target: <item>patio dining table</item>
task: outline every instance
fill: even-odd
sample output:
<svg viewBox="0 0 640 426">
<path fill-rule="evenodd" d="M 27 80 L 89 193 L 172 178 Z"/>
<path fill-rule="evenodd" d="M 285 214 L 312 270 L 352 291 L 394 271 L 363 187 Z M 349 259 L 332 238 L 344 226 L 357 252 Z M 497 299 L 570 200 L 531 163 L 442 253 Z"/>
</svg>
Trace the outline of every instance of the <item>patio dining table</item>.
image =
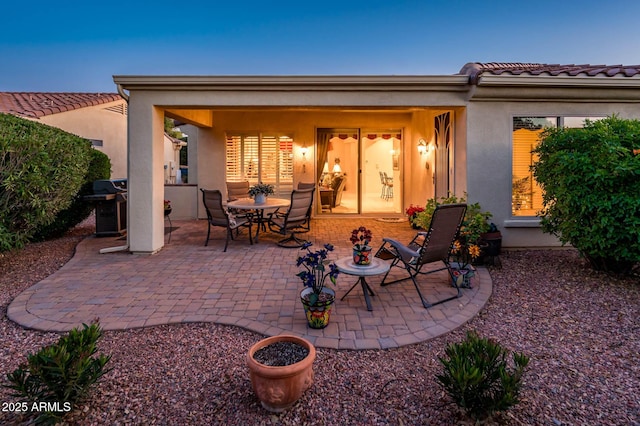
<svg viewBox="0 0 640 426">
<path fill-rule="evenodd" d="M 226 207 L 230 208 L 242 210 L 255 211 L 255 223 L 257 223 L 257 227 L 256 234 L 253 240 L 255 243 L 259 243 L 259 234 L 261 226 L 266 231 L 264 215 L 265 210 L 277 209 L 283 207 L 289 207 L 291 203 L 289 199 L 267 197 L 264 203 L 256 203 L 252 198 L 243 198 L 228 202 Z"/>
</svg>

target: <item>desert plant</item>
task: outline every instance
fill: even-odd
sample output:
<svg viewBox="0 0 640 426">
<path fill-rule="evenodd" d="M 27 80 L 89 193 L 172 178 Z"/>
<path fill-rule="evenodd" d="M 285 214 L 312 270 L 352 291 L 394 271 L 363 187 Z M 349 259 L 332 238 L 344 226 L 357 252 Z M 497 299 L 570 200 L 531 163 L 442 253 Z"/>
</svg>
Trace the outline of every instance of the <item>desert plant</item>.
<svg viewBox="0 0 640 426">
<path fill-rule="evenodd" d="M 81 222 L 89 216 L 95 207 L 95 204 L 84 200 L 84 196 L 93 194 L 93 181 L 103 179 L 109 179 L 111 174 L 111 163 L 109 157 L 105 154 L 95 149 L 92 149 L 90 163 L 83 184 L 78 192 L 73 198 L 71 205 L 57 214 L 53 222 L 37 230 L 31 240 L 42 240 L 63 235 L 69 229 Z"/>
<path fill-rule="evenodd" d="M 624 119 L 613 116 L 602 120 L 592 122 L 587 120 L 583 128 L 551 128 L 542 132 L 540 144 L 532 151 L 540 157 L 532 166 L 534 176 L 543 191 L 543 210 L 539 213 L 543 230 L 558 237 L 563 244 L 571 244 L 588 260 L 594 269 L 628 274 L 640 259 L 640 157 L 632 153 L 640 147 L 640 121 Z"/>
<path fill-rule="evenodd" d="M 82 185 L 90 159 L 91 147 L 89 141 L 56 128 L 5 114 L 0 114 L 0 251 L 23 246 L 38 228 L 52 222 L 58 212 L 68 207 Z"/>
<path fill-rule="evenodd" d="M 513 353 L 513 368 L 508 367 L 507 352 L 500 344 L 489 339 L 483 339 L 473 332 L 468 332 L 465 341 L 448 345 L 445 351 L 447 358 L 438 357 L 444 368 L 442 374 L 437 375 L 437 380 L 455 404 L 464 410 L 466 414 L 476 420 L 485 419 L 496 412 L 506 410 L 519 402 L 519 396 L 522 376 L 529 362 L 529 358 L 521 353 Z"/>
<path fill-rule="evenodd" d="M 37 416 L 36 422 L 41 423 L 55 423 L 67 412 L 86 396 L 90 388 L 108 371 L 105 367 L 111 356 L 100 355 L 94 358 L 97 350 L 96 344 L 102 334 L 99 324 L 95 322 L 90 325 L 83 324 L 82 330 L 74 328 L 66 336 L 62 336 L 56 344 L 44 347 L 34 354 L 28 354 L 27 363 L 23 363 L 15 370 L 6 376 L 8 381 L 3 386 L 13 390 L 12 396 L 19 398 L 19 403 L 27 403 L 26 407 L 40 406 L 44 403 L 49 403 L 48 409 L 31 411 Z"/>
</svg>

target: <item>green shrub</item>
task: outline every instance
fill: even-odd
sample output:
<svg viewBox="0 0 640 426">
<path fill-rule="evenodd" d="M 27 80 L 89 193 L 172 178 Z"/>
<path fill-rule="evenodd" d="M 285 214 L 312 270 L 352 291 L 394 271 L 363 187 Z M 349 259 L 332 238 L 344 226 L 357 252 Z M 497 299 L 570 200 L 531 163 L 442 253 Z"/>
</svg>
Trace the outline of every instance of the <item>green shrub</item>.
<svg viewBox="0 0 640 426">
<path fill-rule="evenodd" d="M 69 229 L 86 219 L 91 213 L 95 207 L 94 203 L 88 202 L 84 200 L 84 196 L 93 194 L 93 181 L 101 179 L 109 179 L 111 172 L 111 163 L 109 157 L 105 154 L 92 148 L 90 164 L 83 184 L 78 192 L 73 198 L 71 205 L 57 214 L 53 222 L 37 230 L 31 240 L 43 240 L 61 236 Z"/>
<path fill-rule="evenodd" d="M 53 221 L 58 212 L 68 207 L 84 181 L 92 149 L 89 141 L 56 128 L 5 114 L 0 114 L 0 251 L 8 250 L 25 244 L 38 228 Z"/>
<path fill-rule="evenodd" d="M 493 215 L 487 211 L 483 212 L 479 203 L 468 204 L 464 219 L 460 230 L 460 234 L 465 236 L 466 242 L 473 244 L 477 244 L 481 233 L 489 232 L 490 228 L 489 220 Z M 423 211 L 416 214 L 414 219 L 412 219 L 412 223 L 424 229 L 429 229 L 432 217 L 435 210 L 438 205 L 447 204 L 466 203 L 466 193 L 465 196 L 458 198 L 454 195 L 449 195 L 448 197 L 432 198 L 428 200 Z"/>
<path fill-rule="evenodd" d="M 85 398 L 91 386 L 95 384 L 108 371 L 104 368 L 111 356 L 100 355 L 93 357 L 97 350 L 96 344 L 103 333 L 97 323 L 93 323 L 89 326 L 83 323 L 83 330 L 73 329 L 66 336 L 62 336 L 56 344 L 42 348 L 38 353 L 29 355 L 26 364 L 21 364 L 19 368 L 7 374 L 8 383 L 3 386 L 14 390 L 12 396 L 19 398 L 19 403 L 26 403 L 30 409 L 34 404 L 49 403 L 58 403 L 61 411 L 35 411 L 31 413 L 37 417 L 37 423 L 56 423 L 65 413 L 64 409 L 72 410 L 75 404 Z"/>
<path fill-rule="evenodd" d="M 522 376 L 530 359 L 521 353 L 513 353 L 513 360 L 514 368 L 509 368 L 507 361 L 507 351 L 497 343 L 490 340 L 479 338 L 474 332 L 468 332 L 465 341 L 449 345 L 445 351 L 447 358 L 438 358 L 444 367 L 442 374 L 437 375 L 437 379 L 451 399 L 471 417 L 476 420 L 482 420 L 499 411 L 503 411 L 518 403 Z"/>
<path fill-rule="evenodd" d="M 543 191 L 543 209 L 540 213 L 543 230 L 558 237 L 563 244 L 569 243 L 581 253 L 595 269 L 628 274 L 640 259 L 640 156 L 634 155 L 633 150 L 640 148 L 640 121 L 623 119 L 613 116 L 596 122 L 586 121 L 584 128 L 560 128 L 548 129 L 542 134 L 540 144 L 533 152 L 540 157 L 532 166 L 533 174 Z"/>
</svg>

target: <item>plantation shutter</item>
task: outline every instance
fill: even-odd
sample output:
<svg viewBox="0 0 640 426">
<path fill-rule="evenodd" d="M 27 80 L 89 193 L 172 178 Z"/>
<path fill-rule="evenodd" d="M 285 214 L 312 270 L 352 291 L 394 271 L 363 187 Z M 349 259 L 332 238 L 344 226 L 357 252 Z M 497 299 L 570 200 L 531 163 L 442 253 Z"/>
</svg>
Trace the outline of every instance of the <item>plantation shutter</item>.
<svg viewBox="0 0 640 426">
<path fill-rule="evenodd" d="M 260 176 L 259 172 L 260 168 L 259 145 L 259 137 L 254 135 L 250 136 L 245 136 L 243 139 L 243 160 L 244 158 L 243 169 L 245 180 L 248 180 L 252 184 L 258 183 Z"/>
<path fill-rule="evenodd" d="M 252 135 L 232 134 L 226 136 L 226 181 L 248 181 L 252 184 L 262 182 L 274 185 L 277 195 L 288 196 L 293 188 L 293 138 L 289 135 L 268 134 Z"/>
<path fill-rule="evenodd" d="M 226 141 L 226 181 L 237 182 L 243 181 L 242 160 L 242 145 L 240 136 L 227 136 Z"/>
<path fill-rule="evenodd" d="M 290 193 L 293 188 L 293 138 L 289 136 L 279 136 L 278 167 L 278 186 L 280 193 Z"/>
<path fill-rule="evenodd" d="M 273 185 L 277 184 L 278 156 L 278 141 L 276 136 L 272 135 L 263 135 L 261 143 L 261 170 L 260 177 L 262 181 Z"/>
<path fill-rule="evenodd" d="M 517 193 L 514 186 L 512 193 L 512 210 L 514 215 L 519 216 L 535 216 L 537 211 L 542 208 L 542 191 L 536 182 L 530 169 L 530 167 L 536 159 L 534 155 L 531 151 L 537 146 L 542 129 L 531 130 L 523 128 L 513 131 L 513 154 L 512 173 L 514 185 L 519 181 L 528 177 L 529 178 L 525 185 L 526 187 L 524 193 Z"/>
</svg>

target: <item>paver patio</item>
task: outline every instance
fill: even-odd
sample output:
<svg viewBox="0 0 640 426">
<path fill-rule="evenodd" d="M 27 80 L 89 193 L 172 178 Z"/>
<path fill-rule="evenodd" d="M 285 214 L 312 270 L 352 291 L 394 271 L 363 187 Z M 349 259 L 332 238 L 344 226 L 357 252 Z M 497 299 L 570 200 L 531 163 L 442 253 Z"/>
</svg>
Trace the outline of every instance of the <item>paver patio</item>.
<svg viewBox="0 0 640 426">
<path fill-rule="evenodd" d="M 424 310 L 411 280 L 385 287 L 379 286 L 382 275 L 367 278 L 375 293 L 372 299 L 373 311 L 367 311 L 361 289 L 355 288 L 343 301 L 339 300 L 358 278 L 341 273 L 336 290 L 337 298 L 328 327 L 319 331 L 308 328 L 299 296 L 302 286 L 295 263 L 302 251 L 278 247 L 275 243 L 282 236 L 261 232 L 260 243 L 250 246 L 245 235 L 230 242 L 227 252 L 223 253 L 225 235 L 223 228 L 213 228 L 209 246 L 205 248 L 206 221 L 174 221 L 171 242 L 154 256 L 138 256 L 123 252 L 99 254 L 101 248 L 121 246 L 126 242 L 117 238 L 87 238 L 78 245 L 75 257 L 57 272 L 18 295 L 8 307 L 8 318 L 27 328 L 61 332 L 98 318 L 105 331 L 176 323 L 207 322 L 235 325 L 267 335 L 289 333 L 305 337 L 317 346 L 344 349 L 376 349 L 397 347 L 425 341 L 459 327 L 477 314 L 487 302 L 492 292 L 491 278 L 485 268 L 479 267 L 471 289 L 463 289 L 461 298 Z M 353 218 L 313 219 L 310 233 L 302 234 L 317 247 L 331 242 L 336 248 L 330 257 L 334 259 L 351 255 L 350 233 L 353 228 L 362 225 L 372 230 L 374 250 L 382 244 L 382 237 L 391 237 L 408 242 L 416 233 L 405 223 Z M 455 292 L 449 284 L 446 270 L 420 277 L 421 288 L 428 299 L 437 300 Z"/>
</svg>

